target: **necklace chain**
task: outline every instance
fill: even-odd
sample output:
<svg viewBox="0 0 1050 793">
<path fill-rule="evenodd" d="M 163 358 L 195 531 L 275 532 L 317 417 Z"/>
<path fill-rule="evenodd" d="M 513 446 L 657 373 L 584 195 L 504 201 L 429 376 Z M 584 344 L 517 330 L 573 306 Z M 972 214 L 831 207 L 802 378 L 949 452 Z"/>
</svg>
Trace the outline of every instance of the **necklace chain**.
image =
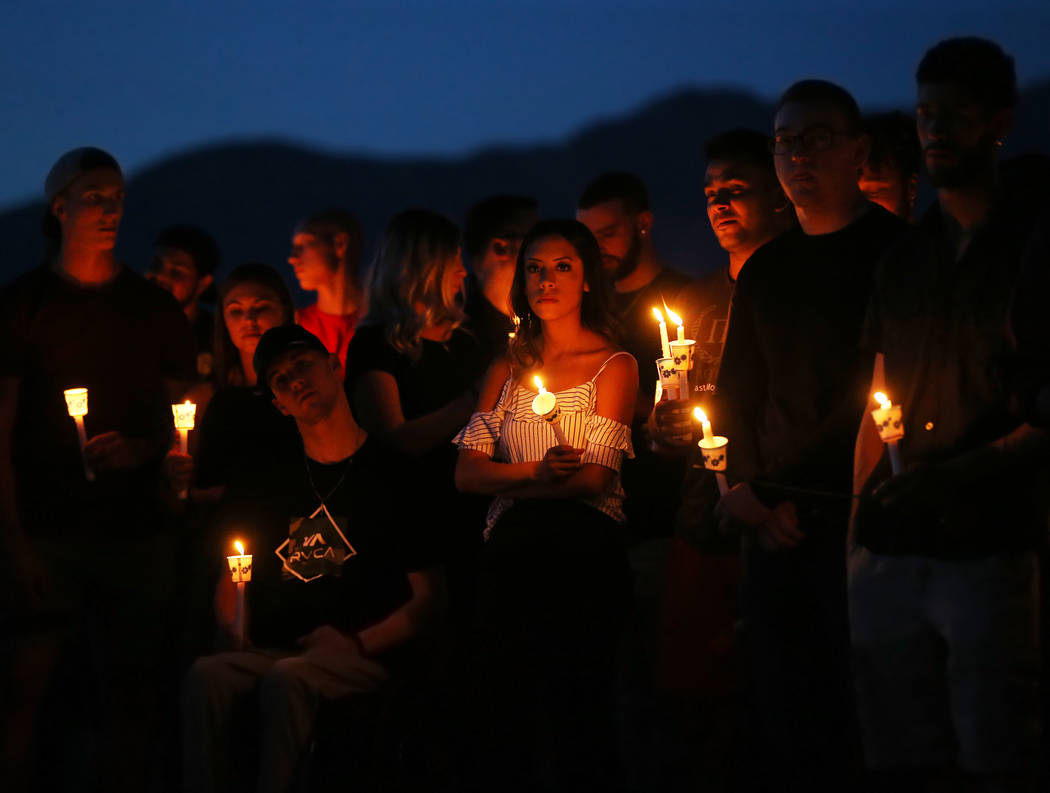
<svg viewBox="0 0 1050 793">
<path fill-rule="evenodd" d="M 322 498 L 318 490 L 310 469 L 309 460 L 304 447 L 303 454 L 304 463 L 309 483 L 321 506 L 325 506 L 328 499 L 331 498 L 343 483 L 354 459 L 353 454 L 348 458 L 341 474 L 334 486 L 330 489 L 326 496 Z"/>
</svg>

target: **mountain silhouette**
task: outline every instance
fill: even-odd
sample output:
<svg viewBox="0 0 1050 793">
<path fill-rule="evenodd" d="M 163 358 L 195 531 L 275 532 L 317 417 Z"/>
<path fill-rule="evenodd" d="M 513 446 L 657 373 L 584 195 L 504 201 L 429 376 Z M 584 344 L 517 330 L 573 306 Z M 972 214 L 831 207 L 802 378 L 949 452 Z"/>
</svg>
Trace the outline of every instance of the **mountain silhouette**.
<svg viewBox="0 0 1050 793">
<path fill-rule="evenodd" d="M 297 219 L 322 207 L 344 206 L 358 215 L 365 231 L 367 252 L 391 214 L 413 205 L 446 213 L 459 223 L 472 203 L 494 193 L 520 193 L 537 197 L 545 216 L 572 216 L 578 193 L 591 178 L 606 170 L 635 171 L 648 184 L 655 214 L 654 239 L 666 264 L 697 275 L 720 265 L 725 259 L 708 227 L 702 198 L 703 144 L 709 137 L 732 126 L 769 130 L 772 103 L 740 91 L 685 89 L 653 101 L 628 116 L 594 123 L 562 142 L 525 147 L 495 146 L 458 158 L 423 157 L 398 159 L 328 153 L 278 141 L 223 142 L 180 153 L 131 175 L 117 251 L 120 260 L 141 271 L 148 261 L 152 239 L 165 226 L 190 222 L 211 231 L 223 250 L 223 270 L 246 261 L 263 261 L 276 267 L 295 285 L 286 261 L 290 234 Z M 39 227 L 43 206 L 41 201 L 0 214 L 0 236 L 5 246 L 0 283 L 38 264 L 44 247 Z M 1050 150 L 1050 80 L 1024 91 L 1005 154 Z"/>
</svg>

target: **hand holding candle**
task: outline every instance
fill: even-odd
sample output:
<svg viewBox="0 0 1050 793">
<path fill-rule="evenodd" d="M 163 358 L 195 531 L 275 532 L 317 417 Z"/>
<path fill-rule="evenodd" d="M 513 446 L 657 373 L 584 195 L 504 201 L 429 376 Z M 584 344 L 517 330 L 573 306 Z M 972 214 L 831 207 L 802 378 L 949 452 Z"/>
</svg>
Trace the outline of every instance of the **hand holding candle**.
<svg viewBox="0 0 1050 793">
<path fill-rule="evenodd" d="M 538 375 L 533 378 L 539 392 L 532 402 L 532 411 L 542 417 L 551 425 L 559 445 L 565 446 L 569 444 L 560 425 L 561 418 L 555 395 L 545 389 L 541 380 Z"/>
<path fill-rule="evenodd" d="M 711 422 L 702 408 L 698 407 L 694 411 L 694 416 L 701 424 L 703 436 L 697 444 L 700 448 L 705 468 L 715 472 L 720 494 L 724 497 L 728 492 L 729 488 L 724 472 L 727 466 L 727 453 L 728 439 L 723 436 L 717 436 L 713 434 Z"/>
<path fill-rule="evenodd" d="M 902 413 L 901 406 L 892 404 L 888 397 L 883 392 L 874 392 L 873 397 L 880 407 L 872 411 L 872 415 L 882 440 L 886 445 L 889 454 L 892 474 L 897 476 L 903 468 L 898 445 L 899 439 L 904 436 Z"/>
<path fill-rule="evenodd" d="M 87 442 L 86 431 L 83 418 L 88 412 L 88 392 L 86 388 L 74 388 L 63 391 L 67 406 L 68 414 L 74 419 L 77 429 L 85 476 L 88 481 L 94 481 L 95 477 L 94 473 L 88 466 L 83 456 L 84 448 Z"/>
<path fill-rule="evenodd" d="M 182 454 L 188 454 L 188 432 L 194 428 L 196 405 L 188 400 L 184 403 L 172 405 L 175 427 L 179 437 L 179 449 Z M 187 490 L 179 492 L 179 499 L 187 499 Z"/>
<path fill-rule="evenodd" d="M 244 589 L 245 583 L 251 581 L 252 565 L 252 555 L 245 555 L 242 543 L 238 540 L 233 542 L 238 554 L 233 556 L 228 556 L 227 560 L 232 580 L 237 586 L 236 600 L 236 607 L 233 626 L 236 649 L 242 649 L 244 645 L 245 625 L 245 606 Z"/>
</svg>

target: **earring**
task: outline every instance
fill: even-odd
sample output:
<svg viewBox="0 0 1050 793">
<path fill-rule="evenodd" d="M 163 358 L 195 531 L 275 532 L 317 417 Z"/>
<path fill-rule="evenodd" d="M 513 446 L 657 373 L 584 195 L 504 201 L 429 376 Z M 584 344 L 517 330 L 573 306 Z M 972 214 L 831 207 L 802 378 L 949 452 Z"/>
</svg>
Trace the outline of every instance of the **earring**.
<svg viewBox="0 0 1050 793">
<path fill-rule="evenodd" d="M 999 148 L 1003 147 L 1004 143 L 1005 142 L 1001 139 L 996 139 L 995 141 L 995 145 L 998 149 Z"/>
</svg>

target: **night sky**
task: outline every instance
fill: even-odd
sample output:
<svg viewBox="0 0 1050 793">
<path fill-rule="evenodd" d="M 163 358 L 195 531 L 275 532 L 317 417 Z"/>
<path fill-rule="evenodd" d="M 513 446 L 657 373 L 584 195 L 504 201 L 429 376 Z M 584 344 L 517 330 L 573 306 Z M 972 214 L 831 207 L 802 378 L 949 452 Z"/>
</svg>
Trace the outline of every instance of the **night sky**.
<svg viewBox="0 0 1050 793">
<path fill-rule="evenodd" d="M 111 150 L 130 172 L 176 151 L 218 140 L 279 137 L 337 151 L 457 155 L 487 144 L 554 141 L 597 119 L 631 112 L 649 99 L 687 85 L 736 87 L 770 98 L 798 77 L 823 75 L 853 90 L 864 109 L 911 104 L 914 68 L 926 47 L 950 35 L 977 34 L 996 39 L 1016 59 L 1021 86 L 1050 78 L 1050 2 L 1010 0 L 992 6 L 985 0 L 872 3 L 872 10 L 858 10 L 856 2 L 660 2 L 629 4 L 576 0 L 555 3 L 439 0 L 360 5 L 355 3 L 242 1 L 121 2 L 4 0 L 4 46 L 0 48 L 0 96 L 4 97 L 0 209 L 39 196 L 45 172 L 59 153 L 76 145 L 95 144 Z"/>
</svg>

